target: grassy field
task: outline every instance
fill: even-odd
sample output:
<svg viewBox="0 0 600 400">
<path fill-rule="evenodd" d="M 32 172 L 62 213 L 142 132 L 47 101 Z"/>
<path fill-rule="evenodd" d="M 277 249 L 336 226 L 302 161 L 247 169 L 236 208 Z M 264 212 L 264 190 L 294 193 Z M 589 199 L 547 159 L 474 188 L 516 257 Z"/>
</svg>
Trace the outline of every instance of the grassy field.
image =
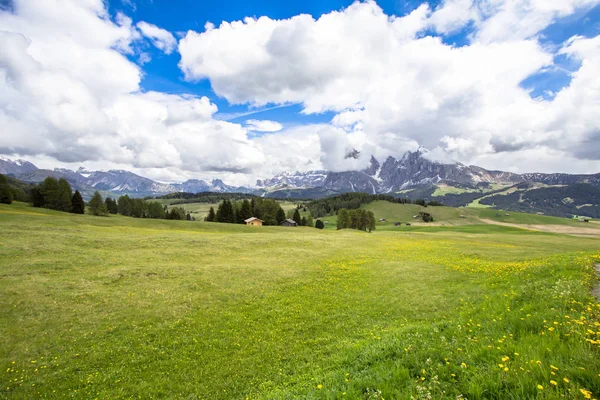
<svg viewBox="0 0 600 400">
<path fill-rule="evenodd" d="M 384 201 L 375 201 L 364 206 L 364 208 L 374 213 L 377 219 L 376 230 L 385 230 L 406 231 L 421 226 L 453 226 L 477 224 L 484 224 L 483 219 L 506 223 L 523 225 L 526 229 L 527 225 L 560 225 L 576 227 L 597 228 L 597 224 L 583 224 L 579 221 L 568 218 L 553 217 L 523 213 L 511 212 L 473 207 L 467 207 L 455 208 L 442 206 L 438 207 L 424 207 L 412 204 L 397 204 Z M 425 223 L 420 219 L 412 218 L 421 211 L 428 212 L 434 217 L 434 223 Z M 328 222 L 325 229 L 336 230 L 337 216 L 329 216 L 321 219 Z M 399 227 L 394 226 L 395 221 L 403 224 Z M 412 227 L 405 226 L 406 222 L 412 223 Z M 387 222 L 378 222 L 382 217 Z"/>
<path fill-rule="evenodd" d="M 493 184 L 487 189 L 475 189 L 454 187 L 454 186 L 444 184 L 440 184 L 436 186 L 436 190 L 433 192 L 432 196 L 444 196 L 448 194 L 454 194 L 471 193 L 478 192 L 483 193 L 500 189 L 507 186 L 505 185 Z"/>
<path fill-rule="evenodd" d="M 407 232 L 379 229 L 373 233 L 277 227 L 251 227 L 213 223 L 70 215 L 17 204 L 0 206 L 0 398 L 108 398 L 265 399 L 450 399 L 526 399 L 597 398 L 600 393 L 600 306 L 589 292 L 596 279 L 592 265 L 600 261 L 600 240 L 526 231 L 509 227 L 475 224 L 440 226 L 416 226 Z M 399 218 L 412 213 L 412 208 L 396 209 L 375 202 L 368 206 Z M 448 220 L 461 219 L 454 209 L 440 210 Z M 471 219 L 487 210 L 467 210 Z"/>
</svg>

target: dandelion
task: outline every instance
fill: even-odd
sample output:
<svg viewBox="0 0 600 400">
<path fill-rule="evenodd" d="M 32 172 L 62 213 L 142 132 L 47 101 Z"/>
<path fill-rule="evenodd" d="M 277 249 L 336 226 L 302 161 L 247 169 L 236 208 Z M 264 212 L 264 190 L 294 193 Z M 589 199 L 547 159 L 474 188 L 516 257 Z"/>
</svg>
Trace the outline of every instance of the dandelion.
<svg viewBox="0 0 600 400">
<path fill-rule="evenodd" d="M 580 389 L 580 391 L 585 398 L 587 399 L 591 399 L 592 392 L 585 389 Z"/>
<path fill-rule="evenodd" d="M 566 378 L 563 378 L 563 380 L 565 383 L 569 383 L 570 382 L 568 378 L 564 377 Z"/>
<path fill-rule="evenodd" d="M 508 356 L 504 356 L 503 358 L 502 356 L 502 361 L 505 362 L 509 360 L 510 358 Z"/>
<path fill-rule="evenodd" d="M 543 390 L 544 388 L 542 385 L 538 384 L 537 387 L 538 390 Z"/>
<path fill-rule="evenodd" d="M 550 365 L 550 368 L 554 370 L 558 370 L 557 371 L 560 369 L 552 365 Z"/>
<path fill-rule="evenodd" d="M 556 386 L 557 384 L 557 382 L 553 380 L 550 380 L 550 384 Z"/>
<path fill-rule="evenodd" d="M 322 384 L 318 384 L 317 387 L 318 389 L 322 389 L 323 387 L 323 385 Z"/>
</svg>

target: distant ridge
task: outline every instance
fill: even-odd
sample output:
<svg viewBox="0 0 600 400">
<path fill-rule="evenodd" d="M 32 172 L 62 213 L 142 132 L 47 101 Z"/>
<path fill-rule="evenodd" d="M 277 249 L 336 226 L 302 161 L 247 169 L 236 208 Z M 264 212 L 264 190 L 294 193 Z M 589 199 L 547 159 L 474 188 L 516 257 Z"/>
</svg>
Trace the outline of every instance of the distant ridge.
<svg viewBox="0 0 600 400">
<path fill-rule="evenodd" d="M 90 171 L 80 168 L 76 171 L 60 168 L 50 170 L 37 168 L 34 164 L 24 160 L 11 160 L 0 156 L 0 172 L 26 182 L 40 182 L 48 176 L 64 178 L 87 197 L 97 190 L 116 196 L 127 194 L 134 197 L 159 196 L 175 192 L 185 192 L 248 193 L 260 196 L 297 199 L 320 198 L 347 192 L 363 192 L 371 194 L 388 194 L 412 198 L 432 198 L 453 206 L 463 206 L 479 199 L 484 206 L 497 206 L 499 202 L 506 206 L 525 211 L 546 213 L 554 207 L 554 215 L 583 214 L 590 216 L 600 215 L 600 174 L 531 173 L 519 174 L 509 172 L 488 170 L 475 166 L 469 166 L 459 163 L 443 163 L 431 160 L 426 149 L 422 148 L 414 152 L 408 152 L 399 159 L 389 157 L 381 163 L 372 156 L 369 167 L 361 171 L 332 172 L 323 170 L 282 172 L 270 178 L 257 180 L 254 187 L 231 186 L 218 179 L 209 180 L 191 179 L 181 183 L 160 183 L 125 170 Z M 546 205 L 540 196 L 543 192 L 548 200 Z M 512 187 L 511 192 L 505 190 Z"/>
</svg>

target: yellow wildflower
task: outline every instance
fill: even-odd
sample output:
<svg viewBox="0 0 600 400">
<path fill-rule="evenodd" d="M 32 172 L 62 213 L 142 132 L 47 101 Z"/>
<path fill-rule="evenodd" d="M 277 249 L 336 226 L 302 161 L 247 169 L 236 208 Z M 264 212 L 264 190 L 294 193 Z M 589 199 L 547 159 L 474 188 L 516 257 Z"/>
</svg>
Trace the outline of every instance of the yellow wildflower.
<svg viewBox="0 0 600 400">
<path fill-rule="evenodd" d="M 537 387 L 539 390 L 543 390 L 545 388 L 543 386 L 538 384 Z"/>
</svg>

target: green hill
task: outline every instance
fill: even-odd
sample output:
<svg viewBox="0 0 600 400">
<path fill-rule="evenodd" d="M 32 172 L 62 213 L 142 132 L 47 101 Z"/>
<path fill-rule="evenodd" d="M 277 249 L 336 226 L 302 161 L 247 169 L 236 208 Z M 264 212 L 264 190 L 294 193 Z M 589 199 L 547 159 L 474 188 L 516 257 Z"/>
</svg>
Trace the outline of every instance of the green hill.
<svg viewBox="0 0 600 400">
<path fill-rule="evenodd" d="M 591 223 L 586 224 L 570 218 L 563 218 L 532 214 L 474 207 L 463 207 L 457 208 L 442 206 L 432 206 L 424 207 L 412 204 L 401 204 L 384 201 L 374 201 L 361 207 L 373 212 L 377 221 L 376 227 L 380 230 L 406 230 L 411 228 L 406 226 L 407 221 L 413 227 L 457 226 L 479 224 L 485 224 L 489 221 L 500 223 L 522 225 L 525 229 L 529 225 L 557 225 L 591 229 L 599 229 L 600 225 Z M 412 218 L 421 211 L 428 212 L 433 216 L 434 222 L 426 223 L 419 219 Z M 328 216 L 321 219 L 328 222 L 325 229 L 336 229 L 337 216 Z M 398 227 L 394 226 L 395 221 L 402 224 Z M 380 222 L 379 219 L 385 219 L 385 222 Z"/>
<path fill-rule="evenodd" d="M 590 290 L 595 278 L 593 264 L 600 262 L 600 240 L 523 231 L 517 228 L 482 224 L 413 226 L 407 231 L 378 230 L 372 233 L 353 230 L 338 231 L 274 226 L 254 227 L 231 224 L 77 215 L 36 208 L 17 202 L 0 208 L 0 398 L 88 398 L 277 399 L 458 399 L 539 399 L 583 398 L 582 393 L 600 394 L 597 303 Z M 379 202 L 367 206 L 390 219 L 411 216 L 417 207 Z M 441 223 L 459 221 L 461 209 L 428 207 Z"/>
</svg>

